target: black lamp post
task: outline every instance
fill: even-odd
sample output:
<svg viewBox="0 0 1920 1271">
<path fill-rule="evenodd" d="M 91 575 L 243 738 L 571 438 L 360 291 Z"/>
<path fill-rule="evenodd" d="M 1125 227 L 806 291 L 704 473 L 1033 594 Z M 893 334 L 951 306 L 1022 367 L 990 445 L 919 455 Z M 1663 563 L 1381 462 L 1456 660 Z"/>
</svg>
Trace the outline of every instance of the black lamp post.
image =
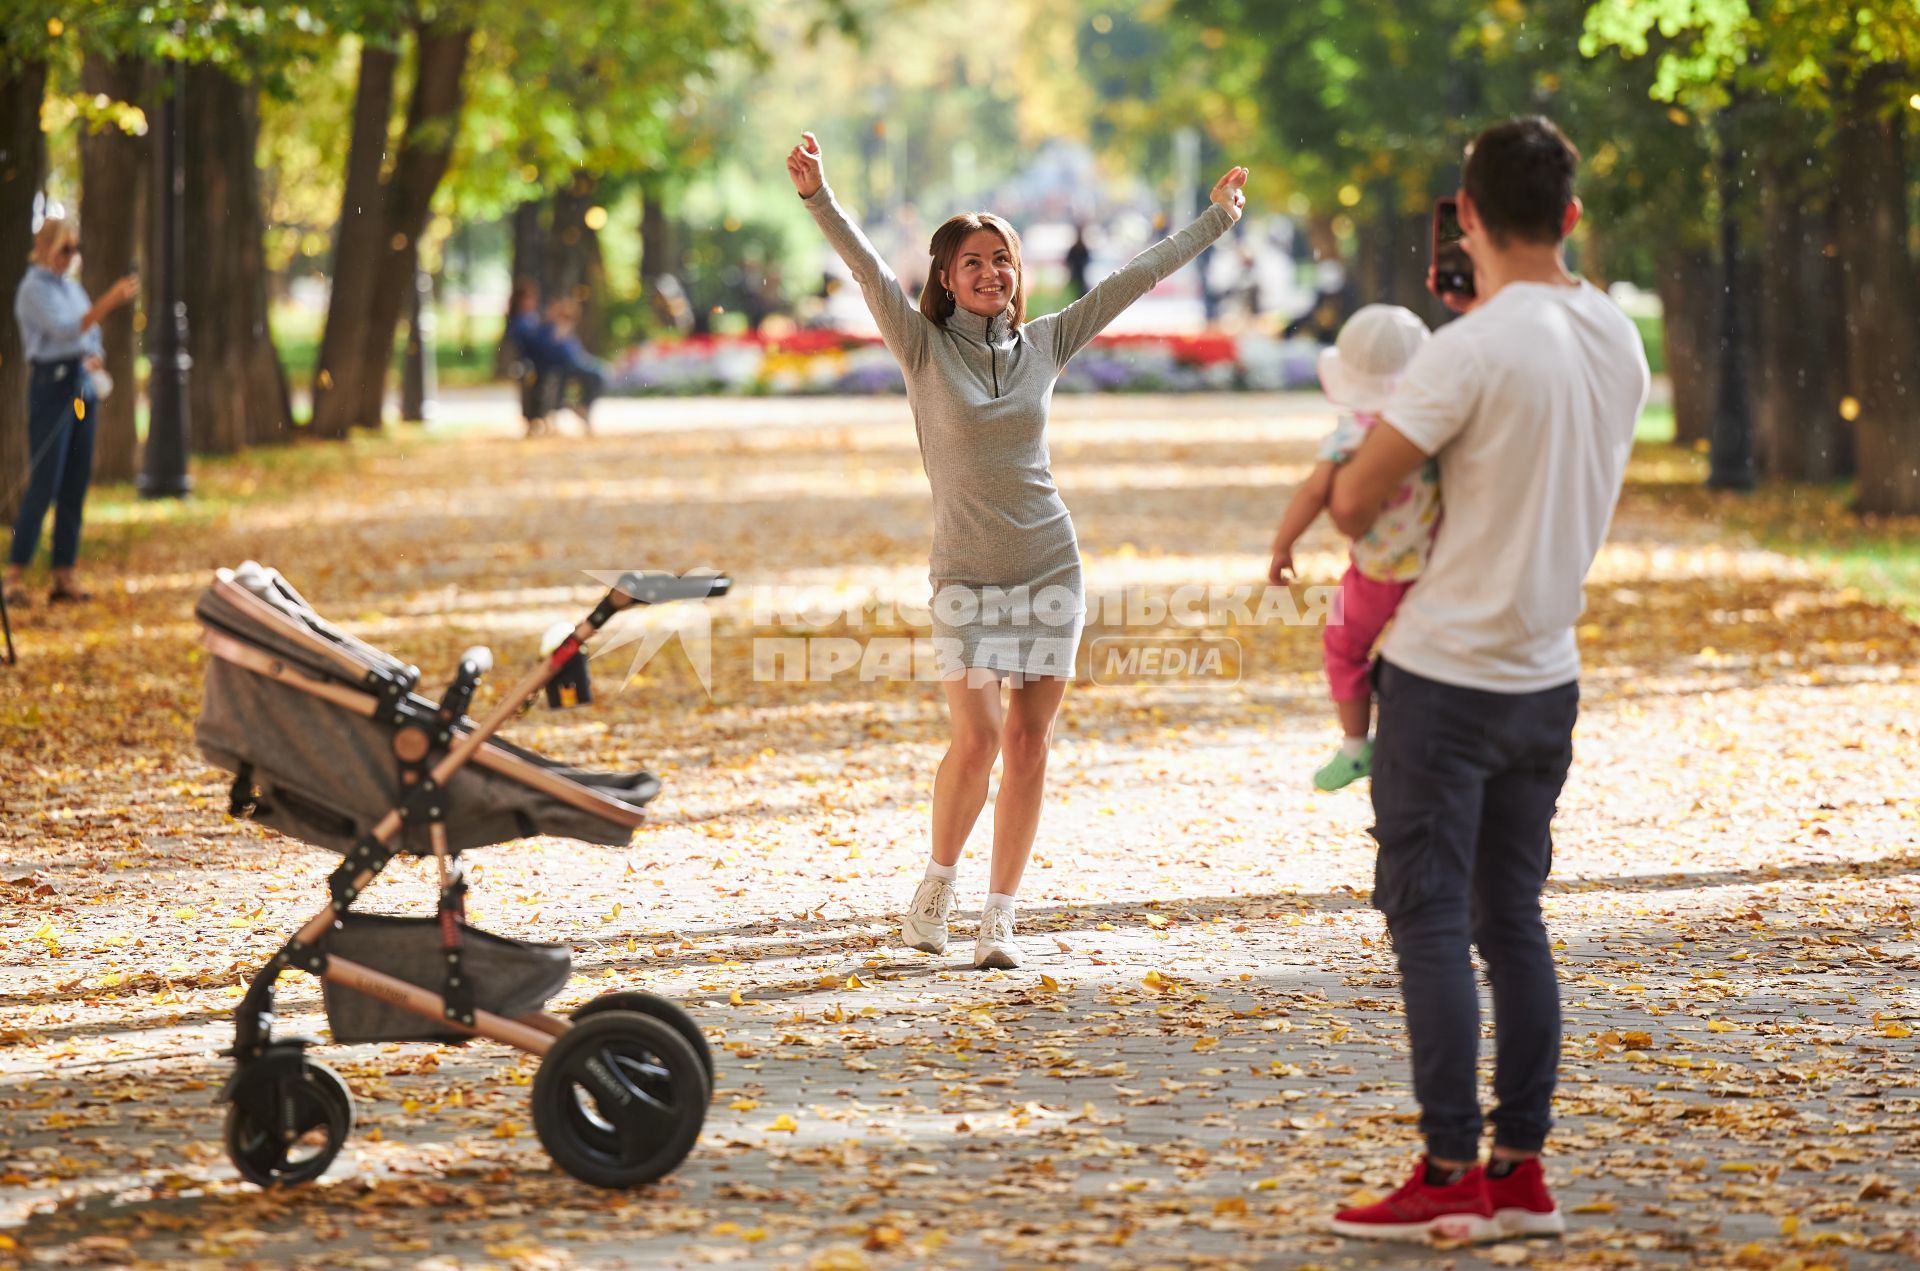
<svg viewBox="0 0 1920 1271">
<path fill-rule="evenodd" d="M 185 81 L 183 64 L 173 61 L 165 72 L 169 79 L 159 101 L 160 131 L 154 205 L 157 224 L 153 295 L 149 425 L 139 490 L 145 498 L 178 498 L 190 493 L 191 483 L 187 470 L 189 345 L 186 306 L 180 289 L 184 270 L 185 171 L 182 139 Z"/>
<path fill-rule="evenodd" d="M 1710 430 L 1710 463 L 1707 484 L 1710 488 L 1743 491 L 1753 490 L 1756 480 L 1752 411 L 1749 390 L 1748 309 L 1742 298 L 1742 267 L 1735 203 L 1739 158 L 1733 121 L 1737 101 L 1723 110 L 1716 160 L 1720 198 L 1721 278 L 1720 342 L 1721 352 L 1714 413 Z"/>
</svg>

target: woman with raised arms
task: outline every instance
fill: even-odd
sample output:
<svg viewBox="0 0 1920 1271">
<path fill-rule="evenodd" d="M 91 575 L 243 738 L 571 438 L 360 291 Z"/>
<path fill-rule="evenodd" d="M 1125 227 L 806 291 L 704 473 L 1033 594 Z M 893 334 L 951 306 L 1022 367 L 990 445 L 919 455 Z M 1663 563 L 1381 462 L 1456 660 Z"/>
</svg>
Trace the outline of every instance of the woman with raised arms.
<svg viewBox="0 0 1920 1271">
<path fill-rule="evenodd" d="M 1014 900 L 1037 830 L 1054 722 L 1073 668 L 1086 612 L 1079 553 L 1071 518 L 1051 478 L 1046 430 L 1053 388 L 1066 363 L 1126 308 L 1234 225 L 1244 206 L 1245 168 L 1231 168 L 1211 190 L 1211 206 L 1193 224 L 1148 249 L 1065 309 L 1028 322 L 1019 235 L 1007 221 L 985 212 L 950 217 L 932 236 L 930 277 L 915 309 L 890 269 L 826 185 L 821 148 L 810 132 L 786 159 L 797 192 L 861 288 L 886 345 L 902 368 L 935 510 L 930 572 L 935 657 L 948 702 L 952 736 L 935 778 L 930 861 L 903 922 L 903 943 L 937 955 L 946 947 L 957 863 L 985 800 L 996 756 L 1005 761 L 995 808 L 990 888 L 973 955 L 976 968 L 1014 968 L 1021 961 L 1013 937 Z"/>
</svg>

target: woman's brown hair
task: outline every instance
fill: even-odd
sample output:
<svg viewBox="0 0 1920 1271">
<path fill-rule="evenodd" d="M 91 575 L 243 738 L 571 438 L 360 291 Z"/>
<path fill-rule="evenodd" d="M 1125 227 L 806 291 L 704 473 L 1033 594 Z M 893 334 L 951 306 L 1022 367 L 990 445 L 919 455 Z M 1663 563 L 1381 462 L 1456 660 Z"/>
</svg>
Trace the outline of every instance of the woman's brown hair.
<svg viewBox="0 0 1920 1271">
<path fill-rule="evenodd" d="M 919 308 L 923 315 L 937 325 L 944 326 L 955 310 L 956 304 L 940 277 L 950 270 L 961 244 L 968 235 L 983 229 L 995 232 L 1006 243 L 1017 279 L 1009 305 L 1010 326 L 1017 332 L 1025 321 L 1026 285 L 1019 234 L 1009 222 L 991 213 L 975 212 L 957 214 L 947 219 L 933 234 L 929 248 L 932 264 L 931 273 L 919 297 Z"/>
</svg>

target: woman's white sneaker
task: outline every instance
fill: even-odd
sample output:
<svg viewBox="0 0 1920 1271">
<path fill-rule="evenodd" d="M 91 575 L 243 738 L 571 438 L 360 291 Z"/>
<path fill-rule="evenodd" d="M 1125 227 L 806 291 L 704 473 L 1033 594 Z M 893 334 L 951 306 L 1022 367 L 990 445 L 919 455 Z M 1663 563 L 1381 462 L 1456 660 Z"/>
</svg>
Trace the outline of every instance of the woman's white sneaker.
<svg viewBox="0 0 1920 1271">
<path fill-rule="evenodd" d="M 1021 963 L 1018 948 L 1013 939 L 1013 915 L 1012 910 L 993 904 L 983 912 L 976 944 L 974 962 L 976 969 L 1017 969 Z"/>
<path fill-rule="evenodd" d="M 929 876 L 923 879 L 916 891 L 909 911 L 902 919 L 902 942 L 909 948 L 938 955 L 944 951 L 948 942 L 948 925 L 954 904 L 955 890 L 953 882 Z"/>
</svg>

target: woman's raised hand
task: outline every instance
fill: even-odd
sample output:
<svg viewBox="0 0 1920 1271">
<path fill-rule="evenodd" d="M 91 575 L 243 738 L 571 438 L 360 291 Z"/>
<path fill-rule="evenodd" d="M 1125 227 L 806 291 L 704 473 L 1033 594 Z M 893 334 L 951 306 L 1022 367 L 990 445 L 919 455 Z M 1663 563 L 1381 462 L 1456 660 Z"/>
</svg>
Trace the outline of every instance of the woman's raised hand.
<svg viewBox="0 0 1920 1271">
<path fill-rule="evenodd" d="M 1241 215 L 1245 205 L 1244 186 L 1249 174 L 1248 168 L 1234 167 L 1221 177 L 1210 193 L 1210 202 L 1220 206 L 1227 211 L 1232 221 L 1237 222 Z"/>
<path fill-rule="evenodd" d="M 117 308 L 128 304 L 139 295 L 139 281 L 137 275 L 129 274 L 119 279 L 108 288 L 105 301 L 109 308 Z"/>
<path fill-rule="evenodd" d="M 823 160 L 818 142 L 811 132 L 803 132 L 803 144 L 794 147 L 788 155 L 786 166 L 795 188 L 802 198 L 810 197 L 819 191 L 824 182 Z"/>
</svg>

